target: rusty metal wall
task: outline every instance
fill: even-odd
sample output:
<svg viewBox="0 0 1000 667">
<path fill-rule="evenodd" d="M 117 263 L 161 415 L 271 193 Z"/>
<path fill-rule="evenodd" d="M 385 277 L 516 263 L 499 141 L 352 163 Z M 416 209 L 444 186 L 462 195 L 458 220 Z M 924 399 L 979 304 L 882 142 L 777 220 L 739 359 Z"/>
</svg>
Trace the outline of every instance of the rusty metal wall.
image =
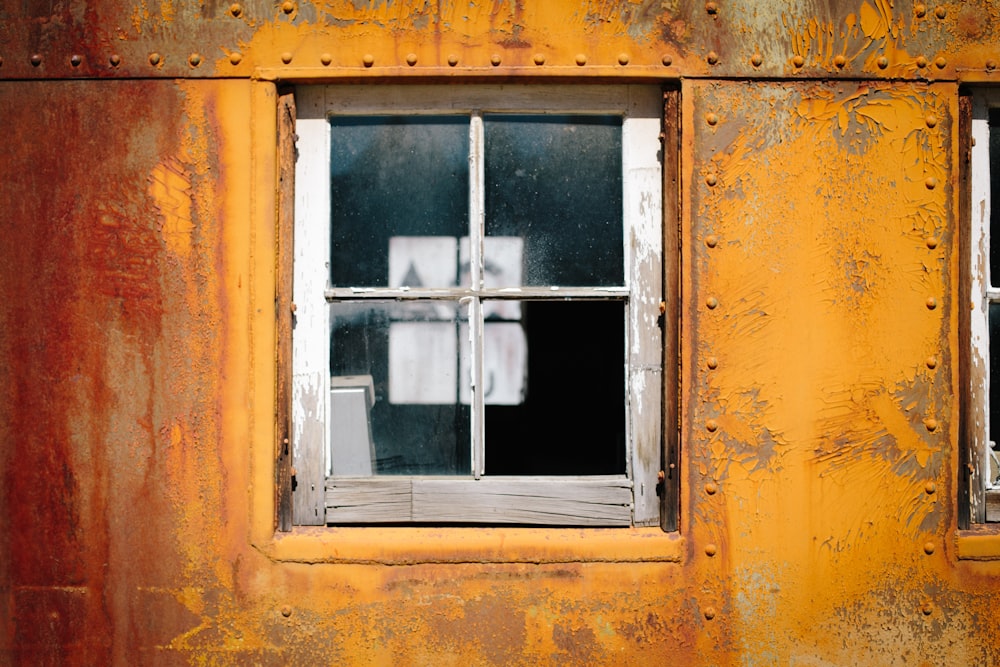
<svg viewBox="0 0 1000 667">
<path fill-rule="evenodd" d="M 956 528 L 960 375 L 958 86 L 998 78 L 1000 7 L 991 2 L 513 2 L 6 2 L 0 3 L 0 239 L 0 662 L 7 664 L 635 664 L 641 661 L 683 665 L 1000 665 L 1000 534 Z M 510 81 L 617 79 L 681 82 L 681 530 L 383 529 L 300 529 L 285 537 L 274 532 L 276 175 L 275 102 L 278 83 L 417 79 L 446 81 L 464 77 Z"/>
</svg>

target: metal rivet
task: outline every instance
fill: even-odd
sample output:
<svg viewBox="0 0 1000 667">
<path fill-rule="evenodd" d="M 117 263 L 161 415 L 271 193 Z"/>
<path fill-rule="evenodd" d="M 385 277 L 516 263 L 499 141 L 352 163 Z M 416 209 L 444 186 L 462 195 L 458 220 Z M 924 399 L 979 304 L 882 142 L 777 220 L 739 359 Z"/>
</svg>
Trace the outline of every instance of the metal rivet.
<svg viewBox="0 0 1000 667">
<path fill-rule="evenodd" d="M 533 56 L 533 60 L 536 65 L 543 65 L 545 62 L 545 58 L 544 54 L 537 53 Z"/>
<path fill-rule="evenodd" d="M 710 248 L 715 248 L 718 242 L 718 238 L 715 234 L 711 234 L 705 237 L 705 244 Z"/>
<path fill-rule="evenodd" d="M 925 117 L 925 123 L 927 127 L 932 128 L 936 126 L 938 121 L 937 116 L 930 114 Z"/>
<path fill-rule="evenodd" d="M 82 57 L 79 55 L 73 55 L 70 59 L 70 64 L 74 67 L 78 67 L 82 62 Z"/>
<path fill-rule="evenodd" d="M 454 67 L 458 64 L 459 60 L 458 56 L 454 54 L 449 54 L 447 61 L 449 66 Z"/>
<path fill-rule="evenodd" d="M 491 64 L 495 67 L 500 65 L 502 61 L 500 55 L 498 54 L 493 54 L 491 57 Z"/>
<path fill-rule="evenodd" d="M 630 57 L 628 53 L 621 52 L 618 56 L 618 63 L 623 66 L 627 65 L 630 61 Z"/>
<path fill-rule="evenodd" d="M 291 1 L 287 1 L 282 4 L 282 11 L 286 14 L 290 14 L 294 11 L 295 7 L 294 3 L 290 2 Z"/>
<path fill-rule="evenodd" d="M 985 66 L 988 71 L 992 71 L 997 68 L 996 67 L 997 65 L 996 61 L 995 61 L 991 59 L 986 61 Z"/>
<path fill-rule="evenodd" d="M 928 177 L 925 181 L 926 188 L 931 190 L 935 189 L 938 183 L 937 179 L 934 177 Z"/>
<path fill-rule="evenodd" d="M 580 53 L 575 56 L 575 61 L 578 66 L 584 66 L 587 61 L 587 57 L 584 53 Z"/>
<path fill-rule="evenodd" d="M 708 432 L 713 432 L 717 431 L 718 427 L 718 423 L 714 419 L 710 419 L 705 422 L 705 427 Z"/>
<path fill-rule="evenodd" d="M 925 493 L 932 496 L 936 491 L 936 484 L 933 482 L 927 482 L 925 486 Z"/>
<path fill-rule="evenodd" d="M 42 56 L 38 54 L 34 54 L 30 57 L 30 61 L 33 66 L 38 67 L 42 62 Z"/>
<path fill-rule="evenodd" d="M 939 19 L 944 19 L 947 14 L 947 9 L 943 6 L 938 6 L 935 11 L 935 16 Z"/>
<path fill-rule="evenodd" d="M 916 60 L 916 66 L 919 68 L 924 68 L 926 67 L 928 63 L 927 59 L 923 56 L 919 56 Z"/>
<path fill-rule="evenodd" d="M 409 53 L 406 57 L 406 61 L 409 66 L 415 66 L 417 62 L 417 55 L 414 53 Z"/>
<path fill-rule="evenodd" d="M 231 65 L 238 65 L 242 60 L 242 55 L 239 51 L 235 51 L 229 54 L 229 58 Z"/>
<path fill-rule="evenodd" d="M 877 66 L 881 69 L 887 68 L 888 64 L 888 58 L 884 56 L 880 56 L 876 61 Z"/>
<path fill-rule="evenodd" d="M 230 4 L 229 10 L 230 14 L 235 17 L 239 17 L 242 13 L 243 10 L 240 4 L 236 3 Z"/>
<path fill-rule="evenodd" d="M 759 67 L 762 63 L 763 59 L 761 53 L 754 53 L 751 57 L 751 64 L 755 67 Z"/>
<path fill-rule="evenodd" d="M 715 126 L 718 122 L 719 118 L 718 118 L 717 114 L 709 112 L 711 113 L 706 114 L 705 119 L 707 123 L 711 126 Z"/>
<path fill-rule="evenodd" d="M 716 15 L 718 12 L 718 6 L 716 2 L 711 1 L 706 3 L 705 8 L 707 13 L 711 15 Z"/>
<path fill-rule="evenodd" d="M 716 613 L 715 609 L 712 607 L 705 607 L 703 614 L 707 620 L 711 620 L 715 617 Z"/>
<path fill-rule="evenodd" d="M 154 52 L 149 55 L 148 60 L 151 66 L 158 66 L 161 61 L 161 57 L 159 53 Z"/>
<path fill-rule="evenodd" d="M 188 61 L 191 67 L 195 67 L 199 66 L 201 62 L 201 58 L 199 54 L 195 53 L 192 53 L 189 58 Z"/>
<path fill-rule="evenodd" d="M 934 553 L 936 547 L 933 542 L 928 541 L 924 544 L 923 549 L 925 553 L 929 555 Z"/>
<path fill-rule="evenodd" d="M 709 369 L 713 370 L 718 367 L 718 359 L 715 357 L 709 357 L 706 361 L 706 365 Z"/>
<path fill-rule="evenodd" d="M 792 60 L 793 65 L 797 68 L 801 68 L 804 64 L 804 57 L 800 55 L 795 55 Z"/>
<path fill-rule="evenodd" d="M 375 60 L 373 54 L 364 54 L 362 58 L 363 65 L 366 67 L 370 67 L 374 64 Z"/>
<path fill-rule="evenodd" d="M 938 238 L 934 236 L 928 236 L 925 241 L 927 248 L 934 249 L 938 246 L 939 242 Z"/>
<path fill-rule="evenodd" d="M 673 57 L 668 54 L 664 54 L 661 58 L 661 63 L 665 66 L 670 66 L 672 63 L 672 58 Z"/>
<path fill-rule="evenodd" d="M 924 17 L 926 14 L 926 7 L 923 3 L 919 3 L 914 6 L 914 11 L 916 16 L 920 18 Z"/>
<path fill-rule="evenodd" d="M 938 361 L 936 356 L 930 355 L 925 361 L 926 366 L 930 369 L 936 368 Z"/>
<path fill-rule="evenodd" d="M 321 64 L 325 66 L 329 66 L 332 62 L 332 58 L 331 54 L 327 53 L 323 53 L 320 57 Z"/>
<path fill-rule="evenodd" d="M 938 69 L 942 69 L 946 67 L 947 62 L 945 58 L 941 57 L 938 57 L 935 61 L 935 65 Z"/>
<path fill-rule="evenodd" d="M 115 54 L 110 56 L 109 61 L 110 65 L 114 67 L 118 67 L 121 63 L 121 59 L 119 55 Z"/>
<path fill-rule="evenodd" d="M 711 557 L 715 556 L 717 552 L 717 548 L 715 544 L 710 543 L 705 545 L 704 551 L 707 556 Z"/>
<path fill-rule="evenodd" d="M 936 419 L 932 418 L 928 418 L 924 420 L 925 428 L 930 432 L 936 431 L 938 427 L 938 423 Z"/>
<path fill-rule="evenodd" d="M 834 65 L 838 68 L 843 68 L 846 64 L 846 57 L 842 55 L 837 55 L 834 59 Z"/>
<path fill-rule="evenodd" d="M 280 57 L 283 63 L 288 64 L 293 60 L 293 54 L 289 52 L 283 52 Z"/>
<path fill-rule="evenodd" d="M 719 304 L 718 300 L 714 297 L 709 297 L 706 301 L 706 305 L 709 309 L 713 309 L 717 308 Z"/>
<path fill-rule="evenodd" d="M 706 60 L 709 64 L 713 65 L 717 64 L 719 58 L 716 52 L 711 51 L 706 55 Z"/>
<path fill-rule="evenodd" d="M 937 306 L 937 301 L 935 297 L 928 297 L 925 303 L 926 307 L 930 310 L 934 310 Z"/>
<path fill-rule="evenodd" d="M 717 183 L 717 176 L 714 174 L 708 174 L 705 179 L 706 184 L 710 186 L 715 186 Z"/>
<path fill-rule="evenodd" d="M 282 616 L 286 617 L 290 617 L 292 614 L 292 610 L 290 606 L 286 605 L 281 608 L 281 612 Z"/>
<path fill-rule="evenodd" d="M 717 484 L 713 482 L 706 483 L 704 488 L 706 493 L 709 495 L 714 495 L 718 490 Z"/>
<path fill-rule="evenodd" d="M 930 616 L 933 612 L 933 605 L 930 601 L 925 601 L 921 606 L 921 612 L 926 616 Z"/>
</svg>

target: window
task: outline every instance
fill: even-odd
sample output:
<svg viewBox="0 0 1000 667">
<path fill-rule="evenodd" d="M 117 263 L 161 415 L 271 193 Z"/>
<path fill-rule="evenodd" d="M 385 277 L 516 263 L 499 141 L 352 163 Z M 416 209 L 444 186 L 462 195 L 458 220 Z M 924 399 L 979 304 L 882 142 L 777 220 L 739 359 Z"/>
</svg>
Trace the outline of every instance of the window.
<svg viewBox="0 0 1000 667">
<path fill-rule="evenodd" d="M 1000 207 L 991 207 L 991 201 L 1000 201 L 1000 90 L 976 90 L 971 97 L 971 206 L 968 214 L 971 219 L 969 251 L 969 281 L 972 307 L 969 337 L 972 343 L 969 367 L 971 396 L 968 405 L 966 466 L 971 523 L 1000 522 L 1000 464 L 998 448 L 1000 441 L 1000 245 L 991 241 L 1000 237 Z"/>
<path fill-rule="evenodd" d="M 291 383 L 292 508 L 295 524 L 503 524 L 592 526 L 659 524 L 658 476 L 665 467 L 661 447 L 663 320 L 661 120 L 663 92 L 646 86 L 469 86 L 310 86 L 296 90 L 296 142 Z"/>
</svg>

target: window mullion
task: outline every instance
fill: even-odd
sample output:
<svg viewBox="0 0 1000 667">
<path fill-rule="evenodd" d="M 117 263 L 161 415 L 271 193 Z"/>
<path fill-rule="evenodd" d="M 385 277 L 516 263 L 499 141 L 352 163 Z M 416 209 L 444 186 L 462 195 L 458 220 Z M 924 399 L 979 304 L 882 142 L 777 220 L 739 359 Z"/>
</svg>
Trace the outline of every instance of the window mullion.
<svg viewBox="0 0 1000 667">
<path fill-rule="evenodd" d="M 472 297 L 469 312 L 469 328 L 472 360 L 470 365 L 472 392 L 471 404 L 472 462 L 473 475 L 478 480 L 483 473 L 485 461 L 485 433 L 483 387 L 483 340 L 482 303 L 478 294 L 483 286 L 483 243 L 485 208 L 485 193 L 483 120 L 481 113 L 473 111 L 470 123 L 470 184 L 469 205 L 470 287 L 476 296 Z"/>
</svg>

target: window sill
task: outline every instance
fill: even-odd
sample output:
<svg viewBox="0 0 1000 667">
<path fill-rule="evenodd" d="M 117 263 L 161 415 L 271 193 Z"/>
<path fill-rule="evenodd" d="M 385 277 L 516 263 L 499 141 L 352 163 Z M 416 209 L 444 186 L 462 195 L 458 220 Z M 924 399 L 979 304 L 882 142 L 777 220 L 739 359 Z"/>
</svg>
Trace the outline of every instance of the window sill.
<svg viewBox="0 0 1000 667">
<path fill-rule="evenodd" d="M 403 565 L 429 563 L 489 563 L 648 562 L 682 562 L 686 541 L 677 533 L 664 533 L 659 528 L 599 529 L 499 528 L 457 528 L 363 527 L 315 528 L 299 527 L 288 533 L 276 534 L 269 543 L 256 545 L 265 554 L 274 561 L 308 563 L 369 563 L 391 565 Z"/>
<path fill-rule="evenodd" d="M 986 561 L 1000 561 L 1000 524 L 993 525 L 981 525 L 968 530 L 959 531 L 956 538 L 957 555 L 959 560 Z"/>
</svg>

